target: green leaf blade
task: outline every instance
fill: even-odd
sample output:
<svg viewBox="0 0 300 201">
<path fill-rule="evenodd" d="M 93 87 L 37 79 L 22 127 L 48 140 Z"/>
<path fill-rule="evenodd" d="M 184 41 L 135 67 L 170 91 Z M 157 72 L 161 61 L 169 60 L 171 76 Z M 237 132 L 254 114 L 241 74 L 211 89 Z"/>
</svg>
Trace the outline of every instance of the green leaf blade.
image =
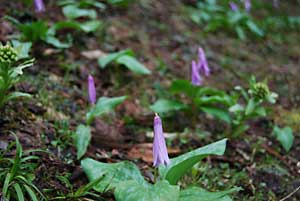
<svg viewBox="0 0 300 201">
<path fill-rule="evenodd" d="M 117 185 L 121 182 L 128 180 L 133 180 L 139 184 L 140 185 L 145 185 L 147 184 L 144 179 L 136 165 L 130 162 L 126 161 L 111 164 L 99 162 L 90 158 L 85 159 L 81 161 L 81 166 L 89 179 L 89 181 L 93 181 L 104 175 L 106 175 L 105 176 L 101 182 L 96 185 L 95 185 L 93 189 L 99 192 L 103 192 L 106 190 L 111 190 L 117 187 Z"/>
<path fill-rule="evenodd" d="M 179 156 L 175 158 L 171 159 L 171 163 L 167 166 L 160 166 L 159 168 L 160 176 L 164 179 L 168 180 L 170 184 L 176 184 L 179 179 L 198 162 L 209 155 L 223 155 L 225 151 L 227 139 L 224 139 L 208 145 L 197 149 L 187 153 Z"/>
<path fill-rule="evenodd" d="M 89 126 L 81 125 L 79 125 L 76 130 L 75 142 L 77 150 L 77 159 L 79 160 L 86 152 L 91 139 L 91 130 Z"/>
<path fill-rule="evenodd" d="M 157 113 L 165 113 L 173 111 L 181 110 L 186 108 L 187 106 L 180 102 L 164 99 L 159 99 L 152 105 L 150 107 L 151 110 Z"/>
<path fill-rule="evenodd" d="M 135 73 L 144 75 L 148 75 L 151 74 L 151 71 L 149 70 L 142 64 L 133 57 L 128 55 L 124 55 L 120 57 L 116 60 L 116 62 L 125 66 L 130 70 Z"/>
<path fill-rule="evenodd" d="M 113 111 L 113 109 L 119 105 L 120 104 L 124 102 L 127 97 L 128 96 L 122 96 L 118 97 L 114 97 L 112 98 L 106 97 L 102 97 L 98 99 L 97 103 L 87 114 L 87 124 L 90 124 L 95 117 L 98 117 L 106 113 Z"/>
</svg>

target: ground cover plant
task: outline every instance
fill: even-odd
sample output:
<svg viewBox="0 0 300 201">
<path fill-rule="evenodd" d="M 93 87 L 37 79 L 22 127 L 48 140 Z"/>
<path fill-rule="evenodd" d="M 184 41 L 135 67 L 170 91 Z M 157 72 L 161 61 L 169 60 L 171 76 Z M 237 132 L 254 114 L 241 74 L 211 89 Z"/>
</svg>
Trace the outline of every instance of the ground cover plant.
<svg viewBox="0 0 300 201">
<path fill-rule="evenodd" d="M 36 0 L 0 1 L 0 200 L 36 200 L 181 201 L 272 201 L 299 200 L 300 178 L 299 136 L 300 128 L 299 90 L 300 38 L 300 2 L 295 0 L 280 1 L 236 0 L 227 1 L 205 0 L 171 0 L 167 5 L 164 1 L 152 0 L 60 0 L 56 1 Z"/>
</svg>

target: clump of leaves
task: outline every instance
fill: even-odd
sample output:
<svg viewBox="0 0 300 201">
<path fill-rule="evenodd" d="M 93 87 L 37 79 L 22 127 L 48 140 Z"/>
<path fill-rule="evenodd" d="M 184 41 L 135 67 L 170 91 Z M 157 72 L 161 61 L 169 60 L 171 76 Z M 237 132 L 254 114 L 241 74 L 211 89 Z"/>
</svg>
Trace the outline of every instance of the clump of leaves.
<svg viewBox="0 0 300 201">
<path fill-rule="evenodd" d="M 259 27 L 254 19 L 251 15 L 242 9 L 231 10 L 228 4 L 222 4 L 214 0 L 206 0 L 204 1 L 198 1 L 195 8 L 188 8 L 191 12 L 191 19 L 196 23 L 200 25 L 204 25 L 204 31 L 209 32 L 215 32 L 219 30 L 226 30 L 229 32 L 235 32 L 240 39 L 245 39 L 248 32 L 258 37 L 264 37 L 264 31 Z"/>
<path fill-rule="evenodd" d="M 230 113 L 232 114 L 231 129 L 231 135 L 236 137 L 248 130 L 249 126 L 247 123 L 248 120 L 266 116 L 267 112 L 262 103 L 269 102 L 270 104 L 274 104 L 278 95 L 275 93 L 270 91 L 266 82 L 256 82 L 255 76 L 250 79 L 250 87 L 248 91 L 243 88 L 239 86 L 235 87 L 235 88 L 238 93 L 234 93 L 235 96 L 237 96 L 236 103 L 229 108 Z M 242 98 L 245 105 L 242 104 Z"/>
<path fill-rule="evenodd" d="M 249 83 L 249 89 L 247 90 L 239 86 L 238 85 L 232 93 L 227 93 L 221 90 L 208 87 L 198 86 L 193 86 L 188 80 L 175 80 L 171 85 L 166 96 L 168 98 L 160 98 L 149 108 L 155 112 L 166 114 L 172 114 L 172 112 L 180 110 L 185 112 L 189 116 L 194 117 L 194 121 L 196 121 L 200 112 L 203 112 L 219 119 L 227 123 L 229 127 L 227 135 L 237 137 L 246 131 L 250 127 L 247 123 L 248 120 L 266 116 L 267 112 L 263 104 L 267 102 L 273 104 L 276 102 L 277 94 L 270 91 L 266 83 L 264 82 L 257 82 L 253 76 Z"/>
<path fill-rule="evenodd" d="M 89 112 L 87 113 L 86 118 L 86 125 L 82 124 L 78 125 L 74 139 L 77 150 L 77 159 L 80 159 L 86 152 L 91 139 L 91 132 L 90 125 L 92 122 L 96 117 L 100 117 L 105 114 L 112 111 L 116 107 L 120 104 L 125 101 L 126 97 L 127 96 L 123 96 L 119 97 L 115 97 L 113 98 L 103 97 L 99 98 L 95 106 L 93 104 Z"/>
<path fill-rule="evenodd" d="M 213 201 L 232 200 L 228 195 L 241 189 L 236 187 L 225 191 L 213 192 L 209 192 L 199 187 L 191 186 L 185 189 L 181 189 L 177 183 L 179 179 L 197 163 L 209 155 L 223 155 L 226 147 L 226 139 L 205 146 L 171 159 L 169 166 L 159 165 L 159 180 L 157 180 L 155 184 L 150 184 L 144 179 L 136 165 L 130 162 L 126 161 L 111 164 L 99 162 L 89 158 L 87 158 L 81 161 L 81 165 L 90 180 L 93 181 L 103 175 L 105 175 L 104 179 L 97 185 L 93 189 L 99 192 L 113 191 L 116 201 L 122 201 L 128 200 L 135 201 L 143 200 L 148 201 L 158 200 L 173 201 L 196 201 L 198 200 Z"/>
<path fill-rule="evenodd" d="M 24 69 L 33 65 L 33 59 L 27 59 L 29 49 L 27 44 L 22 44 L 16 41 L 13 43 L 15 47 L 8 43 L 5 45 L 0 44 L 0 108 L 8 101 L 20 97 L 30 97 L 30 95 L 26 93 L 16 92 L 10 92 L 11 88 L 20 81 L 20 78 L 23 73 L 23 69 Z"/>
<path fill-rule="evenodd" d="M 110 65 L 110 64 L 114 62 L 114 63 L 125 66 L 126 67 L 133 72 L 137 74 L 151 74 L 151 71 L 148 69 L 135 58 L 134 53 L 132 50 L 128 49 L 117 52 L 113 53 L 112 53 L 98 59 L 98 63 L 101 68 L 103 69 Z"/>
<path fill-rule="evenodd" d="M 2 191 L 2 198 L 5 200 L 12 200 L 25 201 L 27 197 L 34 201 L 38 201 L 40 197 L 44 198 L 44 196 L 36 186 L 32 183 L 34 179 L 34 171 L 37 166 L 37 164 L 31 161 L 37 160 L 39 158 L 36 156 L 25 156 L 24 151 L 23 153 L 22 147 L 16 135 L 12 134 L 15 136 L 15 143 L 11 143 L 7 149 L 2 153 L 0 153 L 0 180 Z M 6 154 L 13 146 L 16 146 L 16 154 L 14 159 L 5 156 Z"/>
</svg>

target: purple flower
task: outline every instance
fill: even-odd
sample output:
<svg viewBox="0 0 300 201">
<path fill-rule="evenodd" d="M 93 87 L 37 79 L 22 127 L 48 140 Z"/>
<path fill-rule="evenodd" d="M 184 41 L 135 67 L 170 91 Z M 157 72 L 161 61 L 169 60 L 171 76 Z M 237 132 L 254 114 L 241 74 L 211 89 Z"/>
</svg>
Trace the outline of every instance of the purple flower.
<svg viewBox="0 0 300 201">
<path fill-rule="evenodd" d="M 166 166 L 170 163 L 170 161 L 168 155 L 167 149 L 164 137 L 162 126 L 162 122 L 158 114 L 155 114 L 154 121 L 154 132 L 153 151 L 153 166 L 157 167 L 161 165 L 162 164 Z"/>
<path fill-rule="evenodd" d="M 191 81 L 194 86 L 198 86 L 202 85 L 202 79 L 200 74 L 200 70 L 196 62 L 196 61 L 193 60 L 192 62 L 191 71 Z"/>
<path fill-rule="evenodd" d="M 229 2 L 230 7 L 232 11 L 236 12 L 238 10 L 238 6 L 233 2 Z"/>
<path fill-rule="evenodd" d="M 209 69 L 205 54 L 203 48 L 199 47 L 198 52 L 199 61 L 198 62 L 198 68 L 202 74 L 203 72 L 205 76 L 209 76 L 210 74 L 210 69 Z"/>
<path fill-rule="evenodd" d="M 44 12 L 45 10 L 45 8 L 43 0 L 34 0 L 35 9 L 37 13 Z"/>
<path fill-rule="evenodd" d="M 244 0 L 244 6 L 246 11 L 249 12 L 251 8 L 251 0 Z"/>
<path fill-rule="evenodd" d="M 91 104 L 95 104 L 96 102 L 96 92 L 94 80 L 92 76 L 90 74 L 88 77 L 88 90 L 89 100 Z"/>
</svg>

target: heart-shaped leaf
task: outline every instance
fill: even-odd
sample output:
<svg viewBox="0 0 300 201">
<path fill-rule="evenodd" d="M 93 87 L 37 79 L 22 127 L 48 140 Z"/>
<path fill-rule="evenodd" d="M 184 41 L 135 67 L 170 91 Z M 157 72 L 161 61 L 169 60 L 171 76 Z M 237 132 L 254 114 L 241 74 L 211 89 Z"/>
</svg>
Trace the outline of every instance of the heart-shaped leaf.
<svg viewBox="0 0 300 201">
<path fill-rule="evenodd" d="M 160 176 L 164 179 L 168 180 L 171 185 L 176 184 L 179 179 L 189 170 L 197 163 L 209 155 L 223 155 L 225 151 L 226 147 L 226 143 L 227 139 L 224 139 L 219 141 L 200 148 L 179 156 L 175 158 L 171 159 L 171 163 L 167 166 L 165 166 L 161 165 L 159 168 Z"/>
<path fill-rule="evenodd" d="M 85 159 L 81 161 L 81 166 L 89 179 L 91 181 L 95 180 L 100 177 L 104 175 L 106 175 L 105 176 L 101 182 L 94 187 L 94 191 L 95 190 L 99 192 L 103 192 L 106 190 L 111 190 L 115 188 L 121 182 L 129 180 L 133 180 L 134 181 L 140 185 L 147 185 L 147 184 L 144 179 L 136 165 L 132 163 L 127 161 L 116 163 L 111 163 L 113 164 L 99 162 L 90 158 Z"/>
</svg>

